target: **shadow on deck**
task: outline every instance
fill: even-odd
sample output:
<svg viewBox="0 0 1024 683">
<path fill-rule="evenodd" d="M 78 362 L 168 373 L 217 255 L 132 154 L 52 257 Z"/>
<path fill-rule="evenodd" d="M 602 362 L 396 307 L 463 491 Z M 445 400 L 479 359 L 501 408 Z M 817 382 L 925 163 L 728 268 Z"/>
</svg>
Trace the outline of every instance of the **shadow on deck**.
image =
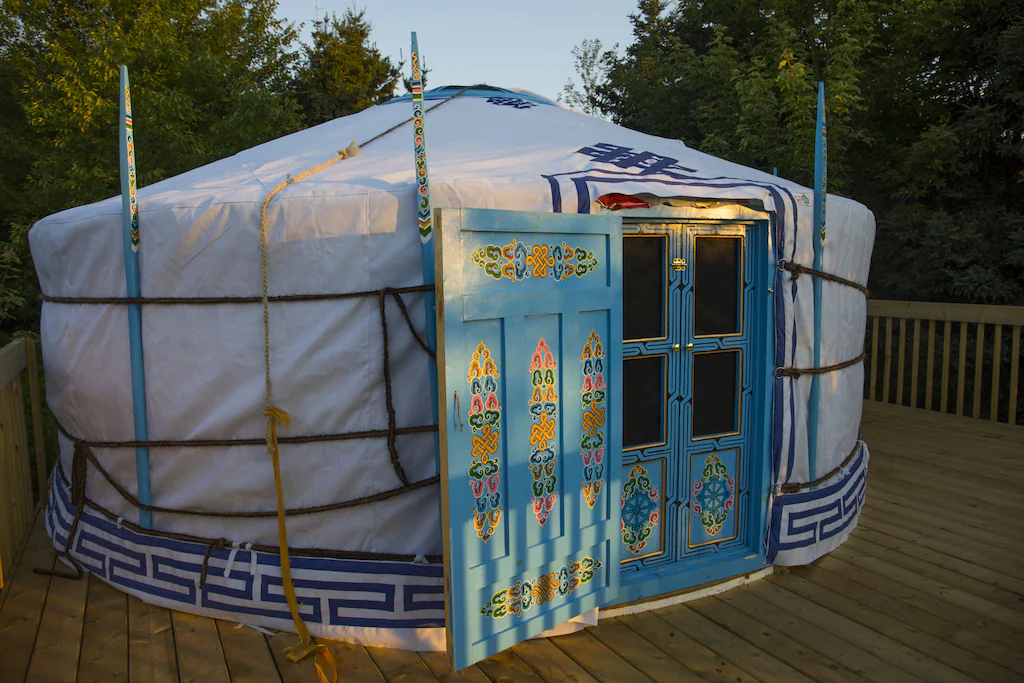
<svg viewBox="0 0 1024 683">
<path fill-rule="evenodd" d="M 453 677 L 442 653 L 419 653 L 332 643 L 342 682 L 443 681 L 730 681 L 1024 681 L 1024 428 L 867 402 L 862 426 L 871 454 L 867 504 L 858 527 L 845 545 L 810 566 L 788 570 L 727 593 L 639 615 L 614 618 L 572 635 L 523 643 Z M 0 681 L 166 681 L 228 683 L 275 681 L 311 683 L 316 680 L 311 660 L 291 665 L 280 653 L 295 635 L 266 636 L 232 624 L 149 606 L 96 580 L 70 581 L 33 574 L 32 567 L 53 566 L 55 555 L 38 519 L 11 583 L 0 595 Z"/>
</svg>

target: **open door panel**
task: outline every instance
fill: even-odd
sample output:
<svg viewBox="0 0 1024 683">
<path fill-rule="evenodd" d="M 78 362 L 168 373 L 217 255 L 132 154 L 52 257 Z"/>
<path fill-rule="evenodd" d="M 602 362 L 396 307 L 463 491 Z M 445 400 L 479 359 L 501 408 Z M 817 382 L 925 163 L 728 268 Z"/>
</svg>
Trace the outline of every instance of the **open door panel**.
<svg viewBox="0 0 1024 683">
<path fill-rule="evenodd" d="M 448 652 L 456 671 L 608 602 L 618 594 L 621 508 L 621 342 L 622 338 L 621 219 L 611 216 L 544 214 L 478 209 L 443 209 L 436 212 L 440 242 L 436 255 L 441 474 Z"/>
</svg>

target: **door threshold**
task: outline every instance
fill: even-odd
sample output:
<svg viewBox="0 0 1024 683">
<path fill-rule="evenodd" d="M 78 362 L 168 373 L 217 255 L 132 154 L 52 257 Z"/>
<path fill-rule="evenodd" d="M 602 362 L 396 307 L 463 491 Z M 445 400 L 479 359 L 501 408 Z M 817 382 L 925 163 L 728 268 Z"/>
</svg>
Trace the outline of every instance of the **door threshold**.
<svg viewBox="0 0 1024 683">
<path fill-rule="evenodd" d="M 666 607 L 720 594 L 735 588 L 758 580 L 770 575 L 775 571 L 772 565 L 759 570 L 689 588 L 684 589 L 665 595 L 648 598 L 600 609 L 599 616 L 600 620 L 626 615 L 636 614 Z"/>
</svg>

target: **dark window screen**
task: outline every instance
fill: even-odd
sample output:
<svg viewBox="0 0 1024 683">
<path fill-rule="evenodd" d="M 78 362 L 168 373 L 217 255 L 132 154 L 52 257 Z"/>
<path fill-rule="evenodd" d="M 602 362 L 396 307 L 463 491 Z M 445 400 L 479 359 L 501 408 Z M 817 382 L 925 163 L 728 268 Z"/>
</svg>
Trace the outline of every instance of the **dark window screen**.
<svg viewBox="0 0 1024 683">
<path fill-rule="evenodd" d="M 623 327 L 625 340 L 658 338 L 666 336 L 664 329 L 664 292 L 666 281 L 664 270 L 666 237 L 623 237 Z"/>
<path fill-rule="evenodd" d="M 723 352 L 702 353 L 693 355 L 692 418 L 692 434 L 694 438 L 718 434 L 732 433 L 737 431 L 738 408 L 737 395 L 739 388 L 739 351 L 725 351 Z"/>
<path fill-rule="evenodd" d="M 696 261 L 694 269 L 694 335 L 699 336 L 708 336 L 734 334 L 739 332 L 740 284 L 742 242 L 741 238 L 705 238 L 697 237 L 696 242 Z"/>
<path fill-rule="evenodd" d="M 664 385 L 664 356 L 654 356 L 634 359 L 623 359 L 623 447 L 628 448 L 634 446 L 663 442 L 663 411 L 665 396 Z"/>
</svg>

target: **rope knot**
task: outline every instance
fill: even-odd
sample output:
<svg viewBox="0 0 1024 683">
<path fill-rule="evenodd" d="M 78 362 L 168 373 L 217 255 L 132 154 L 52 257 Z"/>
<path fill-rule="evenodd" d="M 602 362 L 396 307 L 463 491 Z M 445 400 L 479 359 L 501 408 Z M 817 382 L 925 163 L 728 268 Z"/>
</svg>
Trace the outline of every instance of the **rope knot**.
<svg viewBox="0 0 1024 683">
<path fill-rule="evenodd" d="M 71 467 L 72 471 L 70 491 L 72 504 L 76 509 L 81 509 L 85 503 L 87 472 L 89 449 L 87 445 L 79 441 L 75 443 Z"/>
<path fill-rule="evenodd" d="M 283 410 L 274 406 L 267 406 L 264 411 L 266 418 L 265 429 L 265 433 L 267 441 L 267 454 L 272 456 L 278 453 L 277 423 L 287 427 L 291 425 L 291 418 L 289 414 Z"/>
</svg>

